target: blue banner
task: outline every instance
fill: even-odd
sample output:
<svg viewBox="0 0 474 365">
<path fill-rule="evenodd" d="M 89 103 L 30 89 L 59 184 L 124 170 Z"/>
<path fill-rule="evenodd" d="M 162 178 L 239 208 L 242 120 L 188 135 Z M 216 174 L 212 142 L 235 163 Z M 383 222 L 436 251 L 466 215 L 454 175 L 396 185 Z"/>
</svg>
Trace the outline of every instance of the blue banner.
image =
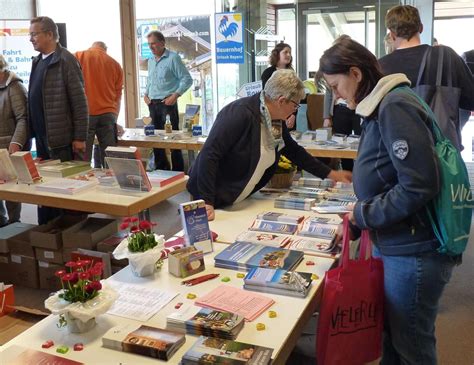
<svg viewBox="0 0 474 365">
<path fill-rule="evenodd" d="M 235 63 L 240 64 L 244 63 L 244 48 L 243 25 L 242 13 L 217 13 L 215 16 L 216 51 L 216 63 Z"/>
</svg>

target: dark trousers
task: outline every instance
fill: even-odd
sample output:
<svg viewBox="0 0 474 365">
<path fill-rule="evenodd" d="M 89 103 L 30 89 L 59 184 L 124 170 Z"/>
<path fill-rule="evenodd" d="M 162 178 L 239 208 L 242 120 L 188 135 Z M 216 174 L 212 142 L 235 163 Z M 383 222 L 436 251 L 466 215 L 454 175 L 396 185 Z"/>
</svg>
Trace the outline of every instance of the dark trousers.
<svg viewBox="0 0 474 365">
<path fill-rule="evenodd" d="M 156 129 L 164 129 L 165 120 L 167 115 L 169 114 L 173 130 L 179 130 L 179 117 L 177 104 L 169 106 L 164 104 L 160 101 L 155 101 L 153 99 L 149 106 L 150 116 Z M 155 169 L 170 170 L 170 164 L 168 160 L 164 149 L 154 149 Z M 175 171 L 184 171 L 184 162 L 181 150 L 171 150 L 172 169 Z"/>
<path fill-rule="evenodd" d="M 49 149 L 46 138 L 37 138 L 36 139 L 37 156 L 42 159 L 59 159 L 62 161 L 68 161 L 73 160 L 73 153 L 71 145 L 54 149 Z M 43 206 L 38 206 L 38 224 L 46 224 L 51 220 L 63 214 L 62 209 L 55 208 Z"/>
<path fill-rule="evenodd" d="M 352 134 L 361 135 L 361 118 L 355 114 L 355 111 L 350 109 L 343 105 L 335 104 L 333 112 L 333 132 L 348 135 Z M 352 171 L 353 167 L 353 159 L 341 159 L 342 169 Z"/>
<path fill-rule="evenodd" d="M 105 149 L 109 146 L 116 146 L 117 142 L 117 125 L 116 127 L 117 116 L 111 112 L 99 115 L 89 115 L 89 124 L 88 137 L 86 145 L 86 154 L 85 159 L 91 161 L 95 135 L 97 137 L 100 149 L 99 155 L 99 159 L 97 162 L 94 154 L 94 167 L 105 167 Z"/>
</svg>

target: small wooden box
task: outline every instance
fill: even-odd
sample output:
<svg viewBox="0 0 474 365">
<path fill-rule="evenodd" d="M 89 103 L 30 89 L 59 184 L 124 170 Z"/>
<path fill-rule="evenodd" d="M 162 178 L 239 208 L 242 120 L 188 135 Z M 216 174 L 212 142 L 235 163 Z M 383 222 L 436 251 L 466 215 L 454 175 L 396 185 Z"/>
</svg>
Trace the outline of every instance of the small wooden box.
<svg viewBox="0 0 474 365">
<path fill-rule="evenodd" d="M 194 246 L 190 246 L 175 251 L 170 253 L 168 259 L 168 263 L 169 271 L 172 275 L 183 278 L 196 274 L 205 270 L 205 265 L 203 256 L 203 252 L 201 250 L 197 250 Z"/>
</svg>

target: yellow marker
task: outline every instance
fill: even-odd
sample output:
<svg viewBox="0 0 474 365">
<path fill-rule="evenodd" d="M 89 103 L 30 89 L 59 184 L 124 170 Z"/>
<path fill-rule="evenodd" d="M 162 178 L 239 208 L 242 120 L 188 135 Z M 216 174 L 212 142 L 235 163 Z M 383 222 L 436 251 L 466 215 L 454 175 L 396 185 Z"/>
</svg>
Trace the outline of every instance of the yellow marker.
<svg viewBox="0 0 474 365">
<path fill-rule="evenodd" d="M 245 274 L 241 273 L 237 273 L 236 276 L 238 278 L 244 278 L 245 276 Z"/>
<path fill-rule="evenodd" d="M 314 280 L 318 280 L 319 278 L 319 276 L 315 274 L 312 274 L 311 279 Z"/>
<path fill-rule="evenodd" d="M 257 323 L 256 326 L 257 331 L 261 331 L 265 330 L 266 327 L 265 324 L 261 323 Z"/>
<path fill-rule="evenodd" d="M 269 311 L 268 314 L 269 318 L 275 318 L 277 317 L 277 313 L 274 311 Z"/>
<path fill-rule="evenodd" d="M 191 299 L 191 300 L 196 298 L 197 297 L 196 294 L 190 293 L 187 294 L 187 299 Z"/>
</svg>

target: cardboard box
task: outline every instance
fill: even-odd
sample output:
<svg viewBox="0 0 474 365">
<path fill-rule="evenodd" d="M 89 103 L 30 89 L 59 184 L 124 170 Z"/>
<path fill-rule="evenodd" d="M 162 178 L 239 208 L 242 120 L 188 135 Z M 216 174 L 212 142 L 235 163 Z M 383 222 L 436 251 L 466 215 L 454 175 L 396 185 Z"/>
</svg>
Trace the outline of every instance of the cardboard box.
<svg viewBox="0 0 474 365">
<path fill-rule="evenodd" d="M 307 114 L 308 130 L 315 130 L 319 128 L 323 127 L 323 118 L 324 98 L 325 94 L 311 94 L 307 96 Z"/>
<path fill-rule="evenodd" d="M 38 268 L 36 259 L 30 257 L 11 254 L 11 261 L 10 265 L 12 278 L 12 282 L 14 285 L 27 287 L 34 288 L 39 288 Z"/>
<path fill-rule="evenodd" d="M 38 264 L 39 284 L 40 289 L 48 289 L 54 291 L 61 289 L 61 284 L 59 278 L 55 276 L 55 272 L 64 268 L 63 266 L 44 261 L 38 260 Z"/>
<path fill-rule="evenodd" d="M 15 255 L 27 256 L 30 257 L 35 258 L 35 254 L 34 249 L 31 245 L 30 238 L 30 234 L 29 230 L 28 230 L 7 239 L 10 254 Z"/>
<path fill-rule="evenodd" d="M 38 226 L 30 231 L 30 241 L 32 246 L 55 250 L 62 248 L 62 232 L 65 230 L 82 221 L 85 220 L 86 216 L 75 216 L 65 215 L 55 219 L 47 224 Z"/>
<path fill-rule="evenodd" d="M 10 262 L 11 262 L 10 258 L 10 254 L 0 254 L 0 282 L 2 282 L 6 284 L 10 284 L 11 282 L 11 275 Z"/>
<path fill-rule="evenodd" d="M 71 253 L 78 250 L 76 249 L 78 248 L 63 248 L 62 253 L 63 255 L 63 259 L 64 263 L 71 261 Z"/>
<path fill-rule="evenodd" d="M 128 234 L 127 232 L 120 231 L 113 235 L 98 243 L 97 246 L 97 251 L 102 252 L 106 252 L 112 253 L 122 240 L 126 239 L 126 238 Z"/>
<path fill-rule="evenodd" d="M 35 252 L 37 260 L 40 261 L 40 260 L 46 262 L 58 264 L 63 264 L 64 262 L 63 254 L 62 250 L 50 250 L 42 248 L 35 248 Z"/>
<path fill-rule="evenodd" d="M 68 248 L 76 248 L 95 249 L 97 243 L 112 235 L 117 232 L 117 223 L 115 219 L 109 219 L 95 218 L 91 217 L 84 221 L 82 221 L 63 231 L 62 239 L 63 241 L 63 247 Z"/>
<path fill-rule="evenodd" d="M 0 228 L 0 253 L 8 253 L 9 251 L 8 244 L 7 240 L 12 237 L 36 227 L 35 225 L 17 222 L 4 227 Z"/>
</svg>

